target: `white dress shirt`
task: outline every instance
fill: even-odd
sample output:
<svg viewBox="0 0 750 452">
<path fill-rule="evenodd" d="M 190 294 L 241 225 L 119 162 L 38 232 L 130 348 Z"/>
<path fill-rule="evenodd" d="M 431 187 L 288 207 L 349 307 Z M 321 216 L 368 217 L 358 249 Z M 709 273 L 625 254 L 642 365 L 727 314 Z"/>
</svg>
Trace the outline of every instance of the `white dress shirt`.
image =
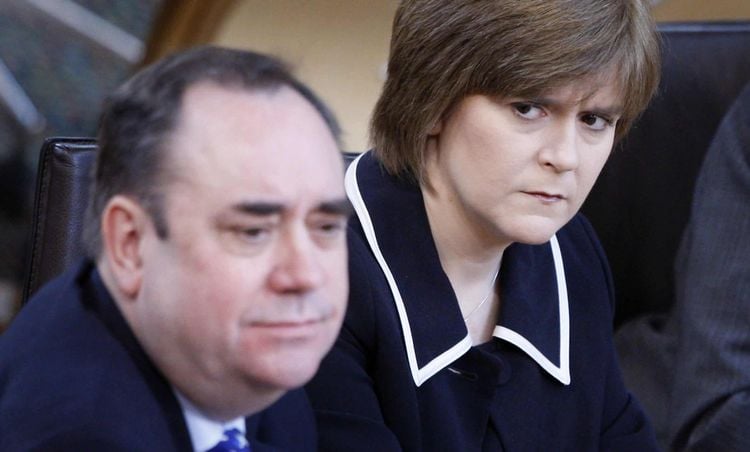
<svg viewBox="0 0 750 452">
<path fill-rule="evenodd" d="M 236 428 L 245 435 L 245 418 L 238 418 L 224 423 L 213 420 L 206 416 L 196 407 L 175 389 L 175 393 L 182 409 L 193 447 L 195 451 L 203 452 L 208 450 L 217 445 L 221 440 L 226 429 Z"/>
</svg>

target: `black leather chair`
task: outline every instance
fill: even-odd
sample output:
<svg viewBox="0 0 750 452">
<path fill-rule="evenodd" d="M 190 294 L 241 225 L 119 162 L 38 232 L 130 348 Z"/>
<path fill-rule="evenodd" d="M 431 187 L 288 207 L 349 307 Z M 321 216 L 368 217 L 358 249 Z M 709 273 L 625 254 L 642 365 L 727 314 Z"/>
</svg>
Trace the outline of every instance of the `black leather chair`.
<svg viewBox="0 0 750 452">
<path fill-rule="evenodd" d="M 26 301 L 38 288 L 84 255 L 81 240 L 84 214 L 88 196 L 89 175 L 96 149 L 95 140 L 88 138 L 49 138 L 44 142 L 39 159 L 30 241 L 29 264 L 24 284 L 22 302 Z"/>
<path fill-rule="evenodd" d="M 688 217 L 696 177 L 705 153 L 722 117 L 741 89 L 750 79 L 750 22 L 736 23 L 700 23 L 662 24 L 663 50 L 663 70 L 662 81 L 656 98 L 622 143 L 613 153 L 583 208 L 599 235 L 612 267 L 618 300 L 616 324 L 643 313 L 668 311 L 674 300 L 674 259 Z"/>
<path fill-rule="evenodd" d="M 741 88 L 750 78 L 750 22 L 742 23 L 705 23 L 665 24 L 660 26 L 664 42 L 664 72 L 659 94 L 626 139 L 614 152 L 584 208 L 600 236 L 612 266 L 618 297 L 618 323 L 641 313 L 667 311 L 673 300 L 673 263 L 682 231 L 686 224 L 695 179 L 704 154 L 721 118 Z M 40 161 L 31 241 L 32 247 L 29 269 L 24 292 L 24 300 L 40 286 L 83 254 L 79 240 L 87 191 L 87 178 L 95 146 L 91 139 L 51 139 L 44 144 Z"/>
</svg>

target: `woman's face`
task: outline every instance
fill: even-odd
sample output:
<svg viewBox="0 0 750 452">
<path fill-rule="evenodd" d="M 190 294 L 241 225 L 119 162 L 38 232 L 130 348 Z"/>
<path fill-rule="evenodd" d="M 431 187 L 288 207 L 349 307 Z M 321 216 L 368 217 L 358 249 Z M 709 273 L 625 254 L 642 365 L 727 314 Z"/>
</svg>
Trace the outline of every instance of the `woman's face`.
<svg viewBox="0 0 750 452">
<path fill-rule="evenodd" d="M 452 210 L 453 220 L 496 245 L 505 246 L 513 242 L 533 244 L 544 243 L 577 212 L 591 189 L 611 150 L 621 109 L 619 92 L 613 83 L 595 84 L 594 80 L 554 90 L 536 98 L 497 98 L 480 95 L 467 96 L 433 130 L 428 142 L 426 172 L 427 180 L 443 207 Z"/>
</svg>

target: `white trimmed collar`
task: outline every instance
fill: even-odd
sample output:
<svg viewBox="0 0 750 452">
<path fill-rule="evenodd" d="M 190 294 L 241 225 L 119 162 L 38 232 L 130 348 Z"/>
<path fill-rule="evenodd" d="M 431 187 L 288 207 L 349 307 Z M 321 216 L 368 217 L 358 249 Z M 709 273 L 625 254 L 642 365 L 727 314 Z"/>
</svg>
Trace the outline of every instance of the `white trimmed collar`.
<svg viewBox="0 0 750 452">
<path fill-rule="evenodd" d="M 393 272 L 394 254 L 402 257 L 419 252 L 411 249 L 405 254 L 402 246 L 383 246 L 377 235 L 378 223 L 394 221 L 404 224 L 404 215 L 409 215 L 414 222 L 434 248 L 422 203 L 418 206 L 425 218 L 419 218 L 419 213 L 414 213 L 415 206 L 404 200 L 403 210 L 399 210 L 399 203 L 405 192 L 404 187 L 396 183 L 390 176 L 386 175 L 369 151 L 355 159 L 348 167 L 345 178 L 346 193 L 353 206 L 369 246 L 388 283 L 400 321 L 408 361 L 414 382 L 419 386 L 467 352 L 472 347 L 472 341 L 461 318 L 457 303 L 452 307 L 446 307 L 445 315 L 450 317 L 451 328 L 441 331 L 440 336 L 448 336 L 452 342 L 445 343 L 442 337 L 432 334 L 421 342 L 433 340 L 441 342 L 439 350 L 421 350 L 414 332 L 421 316 L 408 317 L 409 306 L 416 310 L 418 305 L 405 294 L 411 281 L 399 280 L 398 272 Z M 513 344 L 524 352 L 550 375 L 565 385 L 570 384 L 569 357 L 569 316 L 567 291 L 563 261 L 557 240 L 554 235 L 548 245 L 550 254 L 555 282 L 557 312 L 551 313 L 544 318 L 555 318 L 555 327 L 559 332 L 559 337 L 552 340 L 559 345 L 559 350 L 552 350 L 548 345 L 545 353 L 522 333 L 525 328 L 527 335 L 533 330 L 524 327 L 524 321 L 514 322 L 513 318 L 506 318 L 494 329 L 493 336 Z M 445 279 L 448 287 L 449 283 L 441 268 L 434 280 Z M 389 184 L 400 193 L 396 196 L 388 196 Z M 422 264 L 437 259 L 436 251 L 430 259 L 418 258 Z M 503 317 L 510 317 L 506 307 L 503 303 Z M 360 177 L 366 177 L 370 183 L 361 184 Z M 415 193 L 406 193 L 415 201 Z M 517 317 L 528 317 L 528 311 Z M 452 289 L 447 290 L 455 301 Z M 358 170 L 361 162 L 366 168 Z M 410 191 L 416 190 L 422 198 L 417 186 Z M 537 303 L 524 303 L 528 307 Z M 381 234 L 380 239 L 390 239 Z M 372 190 L 375 194 L 363 193 Z M 424 332 L 426 328 L 417 328 Z"/>
<path fill-rule="evenodd" d="M 193 447 L 194 451 L 206 451 L 210 449 L 220 442 L 226 429 L 235 428 L 244 434 L 246 433 L 245 418 L 238 418 L 225 423 L 215 421 L 206 416 L 196 407 L 175 389 L 174 392 L 182 408 L 182 410 Z"/>
<path fill-rule="evenodd" d="M 493 336 L 507 341 L 515 345 L 522 350 L 547 372 L 565 385 L 569 385 L 571 381 L 569 366 L 569 313 L 567 289 L 563 262 L 557 238 L 553 236 L 550 240 L 549 244 L 551 248 L 553 257 L 557 287 L 559 316 L 559 365 L 556 365 L 541 352 L 528 340 L 524 336 L 509 328 L 498 324 L 493 331 Z"/>
</svg>

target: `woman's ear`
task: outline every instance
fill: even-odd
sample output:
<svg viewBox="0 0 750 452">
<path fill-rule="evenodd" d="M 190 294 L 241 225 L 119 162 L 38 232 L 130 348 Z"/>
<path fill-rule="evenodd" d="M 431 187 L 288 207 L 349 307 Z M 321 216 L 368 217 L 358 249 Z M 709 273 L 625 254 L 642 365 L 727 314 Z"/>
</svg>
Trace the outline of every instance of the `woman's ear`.
<svg viewBox="0 0 750 452">
<path fill-rule="evenodd" d="M 433 125 L 428 134 L 428 136 L 435 136 L 440 134 L 442 130 L 443 125 L 443 121 L 440 117 Z"/>
<path fill-rule="evenodd" d="M 116 289 L 128 299 L 135 299 L 141 288 L 143 268 L 142 248 L 141 246 L 148 223 L 148 215 L 140 205 L 130 198 L 120 195 L 116 195 L 109 200 L 102 214 L 101 221 L 102 250 L 103 256 L 110 270 Z"/>
</svg>

